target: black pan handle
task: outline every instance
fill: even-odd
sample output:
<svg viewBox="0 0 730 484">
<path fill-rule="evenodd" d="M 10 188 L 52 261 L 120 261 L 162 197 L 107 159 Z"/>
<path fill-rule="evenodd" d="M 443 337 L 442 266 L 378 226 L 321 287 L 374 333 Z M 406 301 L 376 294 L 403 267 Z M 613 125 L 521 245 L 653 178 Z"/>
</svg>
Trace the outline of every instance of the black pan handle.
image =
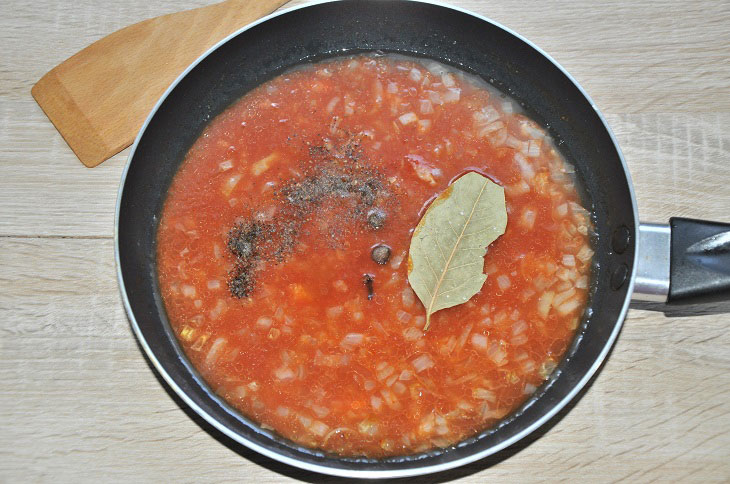
<svg viewBox="0 0 730 484">
<path fill-rule="evenodd" d="M 650 224 L 640 223 L 637 269 L 634 298 L 643 300 L 665 302 L 669 304 L 686 304 L 730 300 L 730 224 L 677 217 L 670 219 L 669 225 Z"/>
<path fill-rule="evenodd" d="M 730 300 L 730 224 L 677 217 L 670 219 L 671 234 L 670 283 L 667 301 L 670 304 L 683 304 Z"/>
</svg>

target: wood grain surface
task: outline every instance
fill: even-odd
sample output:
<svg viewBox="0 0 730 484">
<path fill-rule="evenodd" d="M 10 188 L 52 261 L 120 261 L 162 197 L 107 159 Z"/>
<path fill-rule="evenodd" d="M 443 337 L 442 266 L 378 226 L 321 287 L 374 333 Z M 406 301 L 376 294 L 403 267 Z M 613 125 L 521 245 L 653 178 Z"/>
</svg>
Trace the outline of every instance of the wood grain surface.
<svg viewBox="0 0 730 484">
<path fill-rule="evenodd" d="M 84 165 L 93 167 L 131 145 L 152 108 L 167 88 L 190 64 L 211 47 L 244 25 L 252 22 L 271 12 L 283 4 L 286 0 L 227 0 L 207 6 L 164 15 L 139 22 L 114 32 L 76 53 L 44 75 L 32 88 L 31 93 L 51 121 Z"/>
<path fill-rule="evenodd" d="M 119 299 L 113 260 L 113 216 L 117 187 L 127 152 L 123 152 L 92 171 L 83 167 L 29 95 L 32 84 L 53 66 L 105 34 L 146 18 L 207 4 L 198 0 L 123 1 L 81 0 L 77 2 L 7 0 L 0 21 L 0 214 L 0 482 L 209 482 L 335 482 L 339 480 L 291 469 L 234 445 L 196 417 L 166 390 L 146 361 L 133 336 Z M 673 1 L 542 2 L 461 0 L 453 2 L 499 21 L 531 39 L 562 64 L 589 92 L 615 132 L 633 175 L 642 220 L 663 222 L 674 215 L 730 220 L 730 2 L 713 0 Z M 526 442 L 464 468 L 409 482 L 521 482 L 565 480 L 577 482 L 729 481 L 730 470 L 730 304 L 666 309 L 660 305 L 634 303 L 615 347 L 599 375 L 575 403 Z"/>
</svg>

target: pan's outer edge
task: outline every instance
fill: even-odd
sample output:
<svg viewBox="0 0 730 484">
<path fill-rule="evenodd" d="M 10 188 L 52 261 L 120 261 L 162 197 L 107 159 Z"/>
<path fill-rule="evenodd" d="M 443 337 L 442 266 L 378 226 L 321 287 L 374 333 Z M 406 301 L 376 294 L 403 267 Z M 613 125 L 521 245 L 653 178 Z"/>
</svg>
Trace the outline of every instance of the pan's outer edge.
<svg viewBox="0 0 730 484">
<path fill-rule="evenodd" d="M 323 0 L 292 7 L 270 14 L 236 31 L 213 46 L 186 68 L 166 90 L 154 106 L 141 128 L 132 146 L 120 180 L 114 220 L 114 245 L 116 269 L 123 305 L 137 339 L 157 371 L 181 399 L 194 411 L 219 431 L 250 449 L 277 461 L 305 470 L 340 477 L 373 478 L 394 478 L 424 475 L 448 470 L 474 462 L 508 447 L 522 439 L 547 422 L 575 397 L 600 367 L 617 338 L 628 310 L 635 282 L 637 261 L 640 250 L 638 246 L 638 236 L 634 238 L 635 249 L 627 294 L 616 324 L 603 349 L 583 378 L 574 385 L 573 390 L 533 424 L 514 436 L 492 447 L 456 460 L 440 464 L 409 469 L 357 471 L 314 464 L 284 456 L 232 432 L 193 402 L 168 374 L 158 360 L 140 330 L 129 302 L 121 270 L 119 243 L 119 222 L 122 197 L 128 172 L 138 144 L 148 125 L 161 105 L 184 77 L 210 54 L 224 44 L 241 33 L 270 19 L 290 12 L 320 4 L 333 3 L 338 0 Z M 499 28 L 530 46 L 549 61 L 569 79 L 590 104 L 609 135 L 621 162 L 628 184 L 634 218 L 634 233 L 638 235 L 639 227 L 638 209 L 634 188 L 626 162 L 617 141 L 606 120 L 589 95 L 567 70 L 534 43 L 516 32 L 493 20 L 465 9 L 442 2 L 427 0 L 405 0 L 415 3 L 429 4 L 451 9 L 476 18 Z"/>
</svg>

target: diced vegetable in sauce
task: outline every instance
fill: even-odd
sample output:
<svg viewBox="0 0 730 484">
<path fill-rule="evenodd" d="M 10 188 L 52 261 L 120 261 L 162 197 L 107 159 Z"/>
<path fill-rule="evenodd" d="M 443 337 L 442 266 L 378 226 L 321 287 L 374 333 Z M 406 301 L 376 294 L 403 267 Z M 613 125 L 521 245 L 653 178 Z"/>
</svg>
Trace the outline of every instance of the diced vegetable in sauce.
<svg viewBox="0 0 730 484">
<path fill-rule="evenodd" d="M 545 131 L 521 113 L 518 105 L 489 86 L 441 64 L 395 56 L 360 56 L 310 65 L 282 75 L 252 91 L 211 122 L 189 152 L 169 191 L 158 231 L 158 268 L 160 285 L 170 321 L 188 357 L 214 390 L 241 412 L 296 443 L 343 455 L 376 457 L 409 454 L 452 445 L 495 424 L 530 397 L 555 368 L 572 341 L 588 298 L 593 251 L 588 240 L 592 230 L 589 212 L 580 205 L 572 167 L 563 160 Z M 480 291 L 466 303 L 434 313 L 429 331 L 424 333 L 425 309 L 407 283 L 410 234 L 431 199 L 466 171 L 478 171 L 504 187 L 509 218 L 505 233 L 489 246 L 483 269 L 488 278 Z"/>
</svg>

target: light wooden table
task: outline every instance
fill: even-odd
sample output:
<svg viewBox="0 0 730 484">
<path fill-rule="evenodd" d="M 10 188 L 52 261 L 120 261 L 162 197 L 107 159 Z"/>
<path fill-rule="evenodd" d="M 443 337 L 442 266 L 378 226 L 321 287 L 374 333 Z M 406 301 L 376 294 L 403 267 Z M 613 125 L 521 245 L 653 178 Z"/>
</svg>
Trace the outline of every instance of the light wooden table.
<svg viewBox="0 0 730 484">
<path fill-rule="evenodd" d="M 31 85 L 47 70 L 96 39 L 126 25 L 148 17 L 205 4 L 203 0 L 78 0 L 3 1 L 0 18 L 0 397 L 0 481 L 236 481 L 279 482 L 294 479 L 317 482 L 330 479 L 285 467 L 230 444 L 173 400 L 141 354 L 122 308 L 115 275 L 112 238 L 114 205 L 126 151 L 95 169 L 83 168 L 29 95 Z M 642 220 L 663 222 L 673 215 L 730 220 L 730 4 L 725 0 L 571 2 L 503 0 L 484 2 L 462 0 L 455 3 L 493 18 L 533 40 L 570 71 L 602 109 L 620 142 L 634 178 Z M 602 371 L 580 400 L 537 439 L 466 468 L 434 477 L 438 481 L 461 479 L 465 482 L 561 480 L 586 481 L 728 481 L 730 473 L 730 306 L 693 307 L 662 313 L 662 306 L 633 304 L 619 340 Z"/>
</svg>

